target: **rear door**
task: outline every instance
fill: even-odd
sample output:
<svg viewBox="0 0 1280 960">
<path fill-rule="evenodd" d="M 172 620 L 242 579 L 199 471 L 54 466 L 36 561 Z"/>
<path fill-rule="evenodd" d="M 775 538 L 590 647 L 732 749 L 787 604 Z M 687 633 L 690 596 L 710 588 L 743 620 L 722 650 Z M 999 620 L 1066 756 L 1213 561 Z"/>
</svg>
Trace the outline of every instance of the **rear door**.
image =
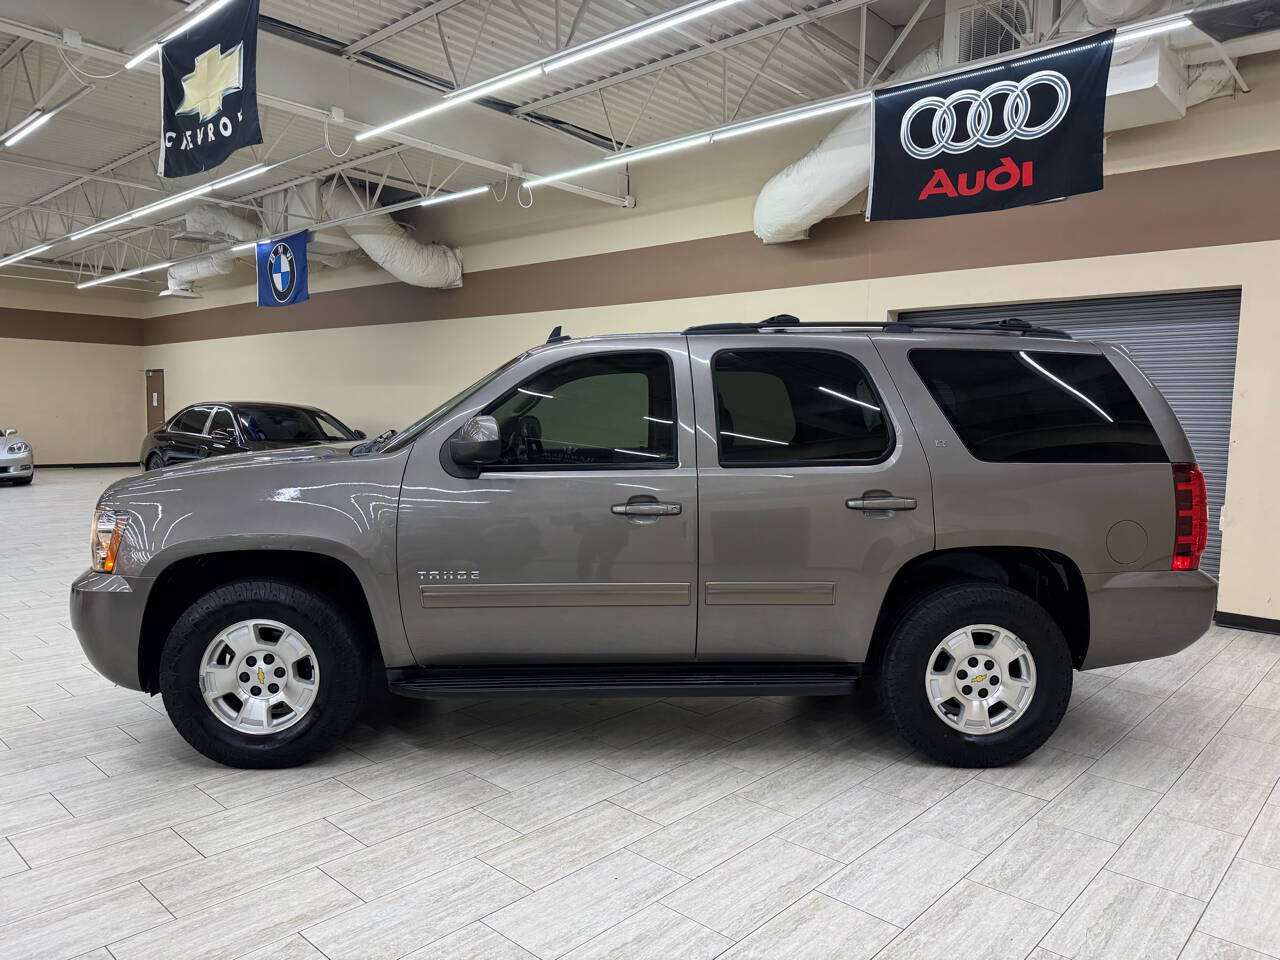
<svg viewBox="0 0 1280 960">
<path fill-rule="evenodd" d="M 166 464 L 176 464 L 190 461 L 200 457 L 202 448 L 208 449 L 207 427 L 212 411 L 211 406 L 194 406 L 184 410 L 171 422 L 164 438 L 162 451 Z"/>
<path fill-rule="evenodd" d="M 692 335 L 688 338 L 694 368 L 699 477 L 699 616 L 697 654 L 699 660 L 863 660 L 886 588 L 903 562 L 933 548 L 932 491 L 924 454 L 902 402 L 869 337 L 853 334 L 795 337 L 788 334 Z"/>
<path fill-rule="evenodd" d="M 694 656 L 698 497 L 689 363 L 683 337 L 668 336 L 599 343 L 572 343 L 542 349 L 502 373 L 416 441 L 405 475 L 399 512 L 398 555 L 402 611 L 411 646 L 419 662 L 690 661 Z M 445 445 L 469 417 L 482 412 L 499 420 L 503 457 L 471 479 L 452 469 Z"/>
</svg>

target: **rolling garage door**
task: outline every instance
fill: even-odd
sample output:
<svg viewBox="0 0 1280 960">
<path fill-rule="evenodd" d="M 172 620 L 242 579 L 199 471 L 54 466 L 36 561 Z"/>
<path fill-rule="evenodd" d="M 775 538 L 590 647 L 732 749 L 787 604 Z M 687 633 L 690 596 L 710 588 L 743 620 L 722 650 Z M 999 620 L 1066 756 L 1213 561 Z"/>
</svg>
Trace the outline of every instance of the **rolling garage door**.
<svg viewBox="0 0 1280 960">
<path fill-rule="evenodd" d="M 1078 339 L 1096 339 L 1122 343 L 1166 397 L 1182 423 L 1205 477 L 1209 506 L 1209 537 L 1201 568 L 1218 576 L 1221 540 L 1218 522 L 1225 492 L 1229 436 L 1240 305 L 1239 289 L 1150 296 L 1068 301 L 950 310 L 903 312 L 899 319 L 917 322 L 1000 320 L 1009 316 L 1065 330 Z"/>
</svg>

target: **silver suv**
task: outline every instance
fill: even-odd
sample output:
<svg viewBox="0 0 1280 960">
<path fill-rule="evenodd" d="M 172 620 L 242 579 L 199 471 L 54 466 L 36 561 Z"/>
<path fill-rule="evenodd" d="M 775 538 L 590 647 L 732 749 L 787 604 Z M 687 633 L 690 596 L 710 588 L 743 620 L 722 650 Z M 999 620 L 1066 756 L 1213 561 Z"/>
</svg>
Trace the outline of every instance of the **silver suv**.
<svg viewBox="0 0 1280 960">
<path fill-rule="evenodd" d="M 362 443 L 233 456 L 124 479 L 104 491 L 93 522 L 92 567 L 71 588 L 72 621 L 90 661 L 114 683 L 162 695 L 173 724 L 199 752 L 235 767 L 284 767 L 315 757 L 351 728 L 373 675 L 407 697 L 779 695 L 841 695 L 869 679 L 906 740 L 932 757 L 955 765 L 1001 765 L 1031 754 L 1057 727 L 1069 702 L 1073 671 L 1172 654 L 1203 634 L 1215 609 L 1216 581 L 1197 569 L 1208 531 L 1204 484 L 1185 435 L 1167 403 L 1120 346 L 1082 342 L 1016 321 L 975 328 L 805 324 L 783 315 L 758 324 L 718 324 L 667 334 L 552 339 L 504 365 L 398 434 Z"/>
</svg>

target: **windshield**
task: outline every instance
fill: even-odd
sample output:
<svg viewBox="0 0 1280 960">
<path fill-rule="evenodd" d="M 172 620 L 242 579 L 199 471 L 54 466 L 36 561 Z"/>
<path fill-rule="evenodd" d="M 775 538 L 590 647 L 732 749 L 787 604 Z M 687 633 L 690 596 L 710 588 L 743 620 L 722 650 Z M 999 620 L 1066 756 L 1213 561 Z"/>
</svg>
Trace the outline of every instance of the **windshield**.
<svg viewBox="0 0 1280 960">
<path fill-rule="evenodd" d="M 528 352 L 521 354 L 505 363 L 435 408 L 404 430 L 372 448 L 379 452 L 393 452 L 411 443 L 425 430 L 444 415 L 506 370 L 526 357 Z"/>
<path fill-rule="evenodd" d="M 343 424 L 331 416 L 322 412 L 290 407 L 241 405 L 237 409 L 237 416 L 244 439 L 248 441 L 275 442 L 339 441 L 356 439 L 353 433 Z"/>
</svg>

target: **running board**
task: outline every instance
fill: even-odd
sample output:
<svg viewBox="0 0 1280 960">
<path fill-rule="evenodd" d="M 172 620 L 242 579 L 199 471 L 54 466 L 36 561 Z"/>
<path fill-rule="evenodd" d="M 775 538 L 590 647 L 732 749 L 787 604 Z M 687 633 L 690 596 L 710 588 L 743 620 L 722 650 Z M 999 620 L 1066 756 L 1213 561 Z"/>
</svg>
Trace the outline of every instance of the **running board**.
<svg viewBox="0 0 1280 960">
<path fill-rule="evenodd" d="M 504 665 L 449 665 L 388 669 L 388 681 L 392 693 L 415 698 L 482 697 L 515 696 L 524 697 L 589 695 L 594 697 L 679 696 L 794 696 L 841 695 L 852 691 L 860 672 L 859 664 L 814 662 L 748 663 L 638 663 Z"/>
</svg>

